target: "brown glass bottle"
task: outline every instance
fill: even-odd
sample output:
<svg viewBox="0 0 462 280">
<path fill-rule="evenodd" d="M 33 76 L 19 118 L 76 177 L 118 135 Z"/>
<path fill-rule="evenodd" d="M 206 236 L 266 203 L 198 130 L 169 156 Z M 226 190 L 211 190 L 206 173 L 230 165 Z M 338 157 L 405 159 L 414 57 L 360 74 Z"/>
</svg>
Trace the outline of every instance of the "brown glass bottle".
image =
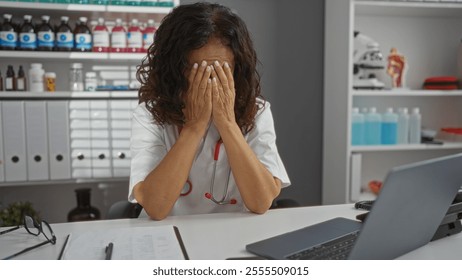
<svg viewBox="0 0 462 280">
<path fill-rule="evenodd" d="M 18 71 L 18 75 L 16 83 L 17 87 L 17 91 L 26 91 L 27 89 L 27 83 L 24 71 L 22 66 L 21 64 Z"/>
<path fill-rule="evenodd" d="M 16 79 L 14 71 L 12 65 L 8 65 L 7 74 L 6 73 L 5 84 L 5 90 L 8 91 L 15 91 L 16 89 Z"/>
<path fill-rule="evenodd" d="M 68 214 L 68 222 L 83 221 L 98 220 L 101 218 L 100 211 L 96 208 L 90 205 L 91 188 L 80 188 L 75 190 L 77 201 L 77 207 L 71 210 Z"/>
<path fill-rule="evenodd" d="M 74 51 L 89 52 L 93 51 L 92 50 L 92 34 L 90 29 L 87 25 L 87 18 L 85 17 L 80 17 L 79 20 L 79 24 L 76 24 L 74 31 L 74 47 L 75 45 Z"/>
</svg>

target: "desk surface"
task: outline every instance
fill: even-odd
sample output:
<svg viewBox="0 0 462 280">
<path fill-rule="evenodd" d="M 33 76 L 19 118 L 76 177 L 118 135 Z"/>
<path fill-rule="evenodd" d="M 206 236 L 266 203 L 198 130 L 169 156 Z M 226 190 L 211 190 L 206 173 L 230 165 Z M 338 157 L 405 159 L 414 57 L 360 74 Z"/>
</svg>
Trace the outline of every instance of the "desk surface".
<svg viewBox="0 0 462 280">
<path fill-rule="evenodd" d="M 262 215 L 258 215 L 250 213 L 221 213 L 201 215 L 173 216 L 161 221 L 155 221 L 144 218 L 134 219 L 108 220 L 89 222 L 83 222 L 52 224 L 53 229 L 58 239 L 56 245 L 46 245 L 19 256 L 18 259 L 56 259 L 68 233 L 81 233 L 93 230 L 133 226 L 144 227 L 163 225 L 173 225 L 178 226 L 190 259 L 205 259 L 218 260 L 233 257 L 251 256 L 251 254 L 245 251 L 245 245 L 260 240 L 336 217 L 353 218 L 362 211 L 355 210 L 351 204 L 346 205 L 337 205 L 294 208 L 271 210 Z M 430 243 L 399 258 L 402 259 L 462 259 L 462 250 L 455 248 L 462 248 L 462 234 L 457 234 Z M 0 258 L 21 250 L 26 247 L 37 244 L 37 238 L 26 233 L 22 230 L 0 236 Z"/>
</svg>

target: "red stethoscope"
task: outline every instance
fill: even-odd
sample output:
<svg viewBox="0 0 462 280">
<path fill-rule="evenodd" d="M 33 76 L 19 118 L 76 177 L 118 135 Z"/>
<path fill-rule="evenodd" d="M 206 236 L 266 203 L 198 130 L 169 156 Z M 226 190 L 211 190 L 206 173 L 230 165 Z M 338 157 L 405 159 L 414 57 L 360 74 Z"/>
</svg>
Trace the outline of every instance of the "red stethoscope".
<svg viewBox="0 0 462 280">
<path fill-rule="evenodd" d="M 231 171 L 231 169 L 229 169 L 225 186 L 222 196 L 219 200 L 214 197 L 214 188 L 216 171 L 217 163 L 219 156 L 220 149 L 223 142 L 221 138 L 215 143 L 214 156 L 214 161 L 213 172 L 210 187 L 210 191 L 205 193 L 205 197 L 210 200 L 219 205 L 236 204 L 237 200 L 233 198 L 227 200 L 228 188 Z M 192 182 L 188 179 L 185 184 L 181 193 L 180 192 L 180 196 L 185 196 L 189 195 L 192 191 Z M 181 129 L 178 130 L 181 131 Z"/>
</svg>

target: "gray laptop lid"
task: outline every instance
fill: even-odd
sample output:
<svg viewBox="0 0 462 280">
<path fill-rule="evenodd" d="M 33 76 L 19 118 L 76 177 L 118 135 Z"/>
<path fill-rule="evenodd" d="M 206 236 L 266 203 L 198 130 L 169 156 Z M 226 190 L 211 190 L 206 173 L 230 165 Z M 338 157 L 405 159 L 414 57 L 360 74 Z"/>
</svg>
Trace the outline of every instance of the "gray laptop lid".
<svg viewBox="0 0 462 280">
<path fill-rule="evenodd" d="M 426 244 L 431 240 L 462 183 L 462 154 L 449 156 L 402 166 L 391 169 L 386 179 L 378 197 L 362 228 L 359 236 L 348 259 L 393 259 Z"/>
</svg>

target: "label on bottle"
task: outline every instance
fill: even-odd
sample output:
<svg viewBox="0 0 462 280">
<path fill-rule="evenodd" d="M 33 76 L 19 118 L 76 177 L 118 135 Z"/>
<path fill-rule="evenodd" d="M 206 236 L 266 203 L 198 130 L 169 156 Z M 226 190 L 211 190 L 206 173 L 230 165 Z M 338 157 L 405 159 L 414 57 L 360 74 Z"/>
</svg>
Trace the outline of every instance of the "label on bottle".
<svg viewBox="0 0 462 280">
<path fill-rule="evenodd" d="M 18 78 L 17 81 L 17 90 L 20 91 L 24 91 L 25 89 L 25 82 L 24 78 Z"/>
<path fill-rule="evenodd" d="M 127 35 L 128 43 L 128 47 L 131 48 L 141 48 L 142 46 L 142 33 L 140 32 L 128 32 Z"/>
<path fill-rule="evenodd" d="M 75 37 L 76 48 L 78 49 L 82 49 L 89 50 L 92 48 L 92 38 L 91 34 L 76 34 Z"/>
<path fill-rule="evenodd" d="M 112 33 L 111 42 L 111 46 L 114 48 L 126 48 L 127 44 L 127 40 L 126 33 L 124 32 L 114 32 Z"/>
<path fill-rule="evenodd" d="M 155 33 L 144 33 L 143 36 L 143 47 L 144 49 L 148 49 L 152 44 L 154 41 L 154 39 Z"/>
<path fill-rule="evenodd" d="M 49 31 L 41 31 L 39 32 L 38 33 L 38 44 L 37 42 L 38 47 L 53 47 L 54 45 L 54 33 Z"/>
<path fill-rule="evenodd" d="M 7 77 L 5 80 L 6 84 L 5 82 L 5 89 L 8 90 L 13 90 L 13 78 Z"/>
<path fill-rule="evenodd" d="M 93 34 L 93 38 L 94 42 L 93 43 L 94 47 L 109 47 L 109 33 L 106 31 L 94 31 Z"/>
<path fill-rule="evenodd" d="M 73 34 L 69 32 L 59 32 L 58 31 L 56 41 L 57 39 L 57 47 L 62 48 L 73 48 L 74 44 L 74 41 Z"/>
<path fill-rule="evenodd" d="M 36 49 L 37 45 L 37 37 L 35 33 L 20 33 L 19 38 L 19 46 L 20 48 L 29 49 Z"/>
<path fill-rule="evenodd" d="M 17 37 L 17 36 L 16 32 L 10 31 L 0 31 L 0 47 L 5 47 L 12 48 L 16 47 Z"/>
</svg>

